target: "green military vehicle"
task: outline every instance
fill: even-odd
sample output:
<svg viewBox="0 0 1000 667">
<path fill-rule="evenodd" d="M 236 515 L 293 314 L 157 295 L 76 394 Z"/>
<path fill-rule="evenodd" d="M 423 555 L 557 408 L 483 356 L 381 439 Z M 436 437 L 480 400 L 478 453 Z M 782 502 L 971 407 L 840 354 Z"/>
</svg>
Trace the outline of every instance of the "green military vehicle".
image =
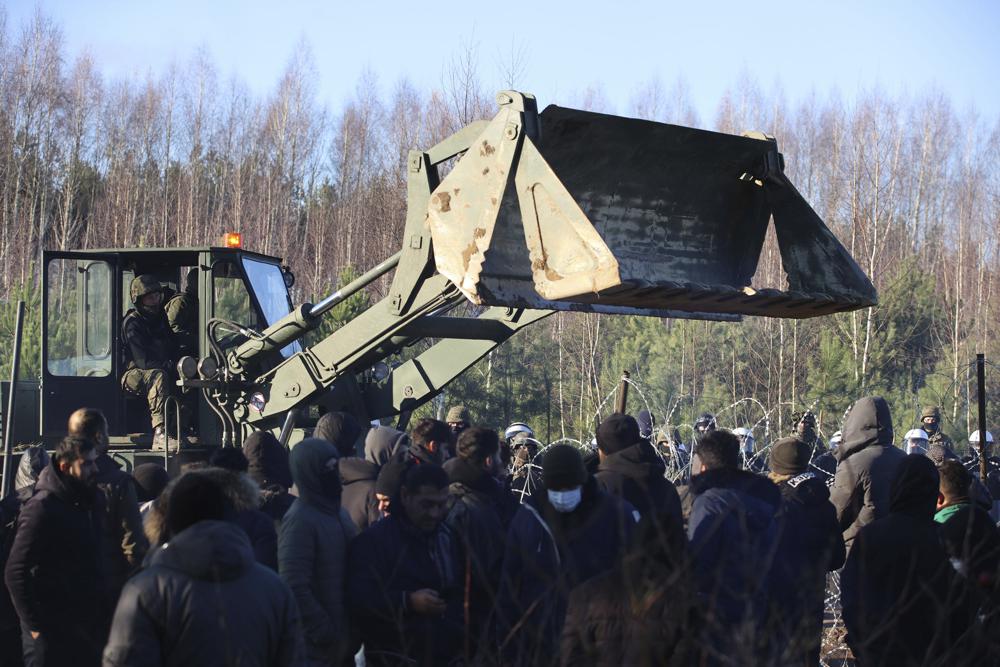
<svg viewBox="0 0 1000 667">
<path fill-rule="evenodd" d="M 873 285 L 785 175 L 775 140 L 758 133 L 738 136 L 552 106 L 538 113 L 534 97 L 508 90 L 497 95 L 499 111 L 493 120 L 472 123 L 436 146 L 409 153 L 407 217 L 400 251 L 318 304 L 292 304 L 287 288 L 295 279 L 277 258 L 234 247 L 119 249 L 44 253 L 41 383 L 20 387 L 21 404 L 37 408 L 35 439 L 51 444 L 63 434 L 68 413 L 86 404 L 107 414 L 115 450 L 130 462 L 154 455 L 177 461 L 202 457 L 214 446 L 237 446 L 253 430 L 271 429 L 288 445 L 304 436 L 322 411 L 344 409 L 364 419 L 401 420 L 516 331 L 558 310 L 736 321 L 743 315 L 802 318 L 868 307 L 878 299 Z M 195 392 L 198 442 L 151 453 L 146 401 L 121 389 L 124 360 L 121 323 L 130 302 L 127 289 L 133 276 L 150 272 L 174 290 L 190 269 L 198 270 L 198 354 L 178 360 L 177 392 Z M 338 302 L 393 271 L 386 297 L 318 342 L 303 348 L 303 339 Z M 753 288 L 752 282 L 769 224 L 773 223 L 788 284 L 785 290 Z M 402 349 L 429 338 L 432 344 L 405 363 L 388 365 Z M 177 403 L 169 401 L 167 420 L 176 420 Z"/>
</svg>

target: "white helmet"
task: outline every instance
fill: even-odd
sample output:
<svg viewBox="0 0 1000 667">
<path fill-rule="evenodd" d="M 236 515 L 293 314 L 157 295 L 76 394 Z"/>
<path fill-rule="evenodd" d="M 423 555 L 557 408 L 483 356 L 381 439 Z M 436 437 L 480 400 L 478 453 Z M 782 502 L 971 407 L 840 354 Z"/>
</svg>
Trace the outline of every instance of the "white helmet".
<svg viewBox="0 0 1000 667">
<path fill-rule="evenodd" d="M 904 440 L 906 447 L 907 454 L 918 453 L 926 453 L 929 436 L 923 429 L 912 429 L 905 434 Z"/>
<path fill-rule="evenodd" d="M 534 438 L 534 432 L 528 425 L 522 422 L 515 422 L 508 426 L 504 433 L 504 438 L 508 443 L 518 436 L 525 437 Z"/>
<path fill-rule="evenodd" d="M 753 452 L 754 450 L 755 440 L 750 429 L 745 427 L 738 427 L 733 430 L 733 434 L 737 436 L 740 439 L 742 448 L 745 452 Z"/>
<path fill-rule="evenodd" d="M 978 429 L 971 433 L 968 440 L 970 444 L 974 444 L 978 445 L 980 441 L 979 431 Z M 986 431 L 986 440 L 987 444 L 992 444 L 994 441 L 993 435 L 990 431 Z"/>
<path fill-rule="evenodd" d="M 842 431 L 838 431 L 833 434 L 829 440 L 829 447 L 832 449 L 838 447 L 841 443 L 843 439 Z"/>
</svg>

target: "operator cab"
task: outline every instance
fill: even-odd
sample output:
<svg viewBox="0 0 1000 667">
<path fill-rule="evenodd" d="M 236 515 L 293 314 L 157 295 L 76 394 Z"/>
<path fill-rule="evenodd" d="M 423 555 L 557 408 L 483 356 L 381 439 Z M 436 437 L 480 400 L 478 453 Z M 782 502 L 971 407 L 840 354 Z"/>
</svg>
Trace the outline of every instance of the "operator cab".
<svg viewBox="0 0 1000 667">
<path fill-rule="evenodd" d="M 233 325 L 259 332 L 289 313 L 292 307 L 288 289 L 295 280 L 277 258 L 232 247 L 204 247 L 200 248 L 56 251 L 44 253 L 40 424 L 43 440 L 50 445 L 64 436 L 69 413 L 82 406 L 100 408 L 107 417 L 112 444 L 122 446 L 148 445 L 151 439 L 147 399 L 124 390 L 120 381 L 128 362 L 122 335 L 122 320 L 132 305 L 129 293 L 131 281 L 136 275 L 153 274 L 164 287 L 164 302 L 184 287 L 183 280 L 193 268 L 197 273 L 197 360 L 211 356 L 212 347 L 206 333 L 209 323 L 224 321 L 228 324 L 216 326 L 216 344 L 222 352 L 246 339 Z M 197 397 L 191 422 L 203 444 L 218 444 L 219 422 L 202 395 Z M 300 350 L 297 342 L 279 351 L 282 359 Z M 171 412 L 174 407 L 168 407 L 167 420 L 175 419 Z M 177 381 L 176 370 L 171 385 Z"/>
</svg>

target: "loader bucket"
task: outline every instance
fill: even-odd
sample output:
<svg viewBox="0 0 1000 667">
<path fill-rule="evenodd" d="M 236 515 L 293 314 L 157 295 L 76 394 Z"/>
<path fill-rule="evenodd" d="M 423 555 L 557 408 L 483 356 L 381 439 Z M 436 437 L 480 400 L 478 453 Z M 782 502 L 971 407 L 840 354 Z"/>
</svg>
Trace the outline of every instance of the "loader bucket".
<svg viewBox="0 0 1000 667">
<path fill-rule="evenodd" d="M 475 193 L 481 178 L 493 178 L 492 209 L 485 213 L 468 205 L 454 216 L 432 201 L 429 216 L 437 265 L 471 300 L 487 305 L 659 315 L 677 310 L 692 318 L 742 314 L 802 318 L 856 309 L 877 303 L 875 288 L 848 253 L 785 176 L 775 141 L 762 137 L 736 136 L 653 122 L 550 106 L 537 116 L 537 130 L 513 147 L 487 130 L 478 151 L 470 150 L 434 193 L 453 193 L 450 210 L 461 209 L 462 186 Z M 773 218 L 788 289 L 754 289 L 752 284 L 768 225 Z M 511 120 L 500 115 L 491 126 L 495 134 L 504 127 L 511 140 Z M 515 153 L 506 173 L 506 161 L 490 162 L 503 153 Z"/>
</svg>

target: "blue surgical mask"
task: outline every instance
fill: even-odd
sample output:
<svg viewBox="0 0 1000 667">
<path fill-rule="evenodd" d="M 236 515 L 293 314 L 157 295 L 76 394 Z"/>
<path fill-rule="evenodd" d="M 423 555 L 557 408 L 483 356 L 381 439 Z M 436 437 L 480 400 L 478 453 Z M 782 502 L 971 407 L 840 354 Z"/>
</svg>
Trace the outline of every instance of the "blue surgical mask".
<svg viewBox="0 0 1000 667">
<path fill-rule="evenodd" d="M 582 499 L 582 487 L 579 486 L 573 489 L 564 491 L 547 490 L 548 499 L 556 511 L 562 513 L 568 513 L 574 511 L 579 505 Z"/>
</svg>

